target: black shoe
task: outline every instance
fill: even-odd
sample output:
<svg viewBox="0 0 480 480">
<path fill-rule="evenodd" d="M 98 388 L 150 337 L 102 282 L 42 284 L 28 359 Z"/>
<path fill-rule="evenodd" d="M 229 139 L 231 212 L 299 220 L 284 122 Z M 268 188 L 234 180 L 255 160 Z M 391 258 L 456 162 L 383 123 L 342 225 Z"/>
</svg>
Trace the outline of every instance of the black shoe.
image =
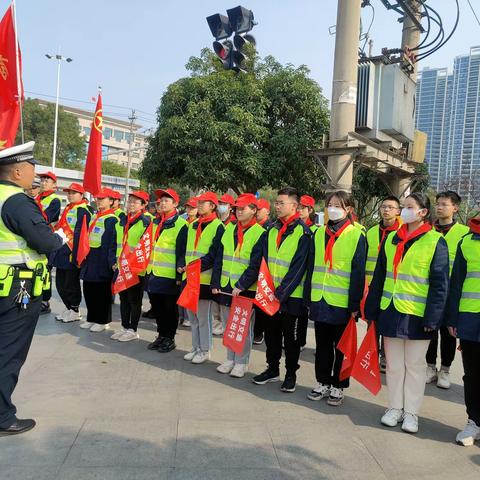
<svg viewBox="0 0 480 480">
<path fill-rule="evenodd" d="M 158 336 L 154 341 L 147 346 L 148 349 L 151 350 L 156 350 L 162 345 L 164 341 L 169 340 L 165 337 Z"/>
<path fill-rule="evenodd" d="M 156 318 L 154 313 L 152 309 L 148 310 L 150 311 L 144 312 L 142 314 L 142 318 L 147 318 L 152 319 Z"/>
<path fill-rule="evenodd" d="M 279 371 L 277 370 L 272 370 L 268 368 L 268 369 L 253 378 L 252 380 L 255 384 L 262 385 L 270 382 L 274 382 L 279 381 Z"/>
<path fill-rule="evenodd" d="M 52 311 L 51 310 L 50 306 L 48 302 L 42 302 L 40 313 L 40 315 L 48 314 Z"/>
<path fill-rule="evenodd" d="M 173 340 L 169 338 L 165 338 L 164 342 L 158 346 L 158 352 L 162 353 L 166 353 L 170 352 L 176 348 L 176 344 L 175 344 L 174 340 Z"/>
<path fill-rule="evenodd" d="M 27 419 L 19 420 L 21 419 L 16 419 L 13 424 L 6 428 L 0 428 L 0 436 L 6 436 L 20 434 L 29 431 L 35 427 L 36 423 L 33 419 Z"/>
<path fill-rule="evenodd" d="M 263 334 L 259 334 L 254 336 L 253 344 L 259 345 L 263 343 L 264 339 L 264 335 Z"/>
<path fill-rule="evenodd" d="M 295 392 L 296 386 L 296 374 L 290 375 L 287 374 L 284 381 L 281 386 L 281 391 L 283 392 L 290 393 Z"/>
</svg>

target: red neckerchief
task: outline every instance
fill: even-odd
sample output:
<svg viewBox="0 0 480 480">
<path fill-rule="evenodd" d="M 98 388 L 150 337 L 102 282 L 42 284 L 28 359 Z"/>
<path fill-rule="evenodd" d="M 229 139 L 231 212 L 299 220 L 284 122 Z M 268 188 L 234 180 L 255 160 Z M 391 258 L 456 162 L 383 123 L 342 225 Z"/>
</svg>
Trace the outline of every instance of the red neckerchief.
<svg viewBox="0 0 480 480">
<path fill-rule="evenodd" d="M 437 232 L 438 232 L 445 236 L 449 231 L 456 223 L 456 222 L 454 219 L 453 222 L 447 225 L 440 225 L 439 221 L 437 220 L 436 220 L 433 225 L 433 226 Z"/>
<path fill-rule="evenodd" d="M 312 220 L 309 218 L 306 219 L 304 223 L 307 225 L 305 226 L 312 226 L 313 224 Z"/>
<path fill-rule="evenodd" d="M 480 234 L 480 219 L 477 219 L 473 218 L 469 220 L 468 225 L 472 233 Z"/>
<path fill-rule="evenodd" d="M 69 223 L 65 220 L 69 212 L 75 207 L 83 204 L 87 204 L 88 203 L 86 199 L 82 199 L 81 201 L 77 202 L 69 203 L 65 208 L 56 226 L 56 229 L 63 228 Z"/>
<path fill-rule="evenodd" d="M 244 226 L 239 222 L 241 221 L 237 222 L 237 247 L 235 251 L 240 252 L 243 243 L 244 237 L 244 231 L 246 230 L 257 223 L 257 221 L 255 217 L 253 217 L 249 223 Z"/>
<path fill-rule="evenodd" d="M 197 220 L 197 217 L 192 217 L 194 218 L 188 217 L 187 218 L 187 223 L 190 224 Z"/>
<path fill-rule="evenodd" d="M 403 258 L 403 255 L 406 243 L 411 240 L 433 229 L 431 223 L 425 223 L 411 233 L 408 233 L 408 226 L 409 225 L 405 224 L 397 231 L 397 235 L 400 240 L 397 245 L 395 254 L 393 262 L 394 272 L 394 279 L 396 279 L 398 270 Z"/>
<path fill-rule="evenodd" d="M 47 190 L 49 191 L 42 192 L 38 194 L 35 198 L 35 202 L 36 202 L 40 210 L 42 215 L 48 224 L 49 222 L 48 218 L 44 210 L 44 207 L 41 202 L 42 199 L 45 198 L 54 193 L 54 190 Z"/>
<path fill-rule="evenodd" d="M 155 238 L 155 243 L 156 243 L 163 228 L 164 222 L 173 217 L 177 214 L 177 210 L 175 208 L 173 211 L 166 215 L 162 214 L 159 216 L 159 220 L 160 220 L 158 224 L 156 233 Z"/>
<path fill-rule="evenodd" d="M 91 223 L 89 227 L 89 233 L 92 232 L 97 222 L 100 218 L 109 214 L 114 214 L 115 209 L 114 211 L 113 207 L 102 212 L 97 212 L 97 213 L 95 217 Z"/>
<path fill-rule="evenodd" d="M 266 218 L 262 221 L 257 222 L 262 226 L 263 226 L 268 222 L 269 218 L 268 217 Z"/>
<path fill-rule="evenodd" d="M 203 224 L 210 222 L 218 218 L 216 214 L 217 213 L 210 213 L 212 214 L 206 216 L 198 218 L 198 222 L 194 244 L 194 245 L 195 250 L 197 246 L 202 232 L 202 228 Z"/>
<path fill-rule="evenodd" d="M 329 263 L 329 270 L 332 270 L 333 266 L 333 247 L 337 238 L 341 235 L 344 230 L 352 223 L 348 219 L 343 226 L 336 232 L 332 232 L 327 224 L 325 231 L 329 238 L 327 244 L 325 248 L 324 259 L 325 264 Z"/>
<path fill-rule="evenodd" d="M 234 222 L 237 220 L 234 214 L 232 212 L 229 217 L 230 218 L 227 218 L 224 222 L 223 221 L 224 225 L 228 225 L 229 223 Z"/>
<path fill-rule="evenodd" d="M 299 218 L 299 211 L 294 214 L 286 219 L 279 218 L 279 220 L 282 224 L 282 226 L 279 230 L 276 241 L 277 249 L 280 247 L 281 242 L 283 234 L 285 233 L 289 225 Z"/>
<path fill-rule="evenodd" d="M 386 237 L 389 233 L 393 231 L 397 231 L 400 227 L 400 225 L 398 219 L 396 219 L 393 225 L 389 227 L 383 227 L 380 223 L 379 227 L 381 234 L 381 239 L 378 248 L 379 253 L 381 248 L 381 247 Z"/>
<path fill-rule="evenodd" d="M 127 214 L 127 219 L 123 234 L 122 243 L 123 247 L 127 242 L 128 238 L 128 232 L 130 227 L 140 216 L 144 214 L 144 210 L 141 210 L 132 216 L 129 214 Z"/>
</svg>

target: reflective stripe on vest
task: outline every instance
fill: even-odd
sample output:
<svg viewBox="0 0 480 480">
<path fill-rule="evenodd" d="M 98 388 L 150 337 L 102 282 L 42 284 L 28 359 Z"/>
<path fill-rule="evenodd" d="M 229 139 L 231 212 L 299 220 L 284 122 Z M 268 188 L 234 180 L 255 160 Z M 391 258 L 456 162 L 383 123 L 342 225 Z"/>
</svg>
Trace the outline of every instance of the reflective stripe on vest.
<svg viewBox="0 0 480 480">
<path fill-rule="evenodd" d="M 450 276 L 452 271 L 452 270 L 458 245 L 460 241 L 463 237 L 469 233 L 469 227 L 458 223 L 455 223 L 447 232 L 444 237 L 447 243 L 449 255 L 450 271 Z"/>
<path fill-rule="evenodd" d="M 91 248 L 99 248 L 101 245 L 102 238 L 105 231 L 105 220 L 109 218 L 114 218 L 118 220 L 116 216 L 112 213 L 101 217 L 98 219 L 92 231 L 89 232 L 89 244 Z M 93 218 L 92 222 L 95 220 Z"/>
<path fill-rule="evenodd" d="M 404 255 L 402 262 L 399 266 L 396 281 L 393 275 L 393 261 L 397 247 L 392 242 L 397 232 L 391 232 L 385 241 L 385 252 L 387 261 L 386 268 L 386 275 L 381 302 L 381 309 L 386 310 L 392 301 L 396 309 L 402 313 L 423 317 L 429 290 L 429 281 L 430 267 L 438 242 L 443 236 L 434 230 L 430 230 L 413 243 Z"/>
<path fill-rule="evenodd" d="M 325 246 L 326 227 L 322 226 L 317 231 L 314 238 L 315 250 L 314 266 L 311 283 L 311 302 L 318 302 L 323 299 L 329 305 L 342 308 L 348 308 L 349 293 L 351 274 L 351 264 L 360 238 L 363 234 L 362 230 L 353 225 L 349 225 L 336 240 L 334 244 L 332 253 L 333 263 L 331 271 L 325 263 Z"/>
<path fill-rule="evenodd" d="M 380 228 L 378 224 L 368 230 L 366 235 L 368 246 L 367 258 L 366 265 L 366 278 L 369 285 L 372 279 L 378 257 L 378 251 L 380 243 Z"/>
<path fill-rule="evenodd" d="M 461 251 L 466 261 L 467 269 L 466 277 L 463 284 L 461 297 L 459 307 L 459 312 L 480 313 L 480 240 L 473 239 L 473 234 L 469 234 L 463 238 L 460 244 Z"/>
</svg>

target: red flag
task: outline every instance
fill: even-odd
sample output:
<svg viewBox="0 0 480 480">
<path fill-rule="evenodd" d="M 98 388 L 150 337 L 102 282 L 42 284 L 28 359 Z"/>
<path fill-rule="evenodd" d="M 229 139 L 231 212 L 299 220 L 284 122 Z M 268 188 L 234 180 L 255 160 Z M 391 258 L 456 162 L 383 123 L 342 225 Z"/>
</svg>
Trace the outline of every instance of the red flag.
<svg viewBox="0 0 480 480">
<path fill-rule="evenodd" d="M 151 253 L 152 249 L 153 233 L 153 222 L 151 222 L 140 239 L 138 243 L 132 252 L 128 254 L 128 260 L 131 272 L 135 274 L 141 273 L 145 271 L 149 263 Z"/>
<path fill-rule="evenodd" d="M 361 318 L 365 321 L 367 321 L 365 311 L 366 300 L 368 295 L 369 290 L 369 286 L 366 280 L 365 282 L 364 291 L 362 299 L 360 303 L 360 318 Z"/>
<path fill-rule="evenodd" d="M 196 314 L 198 310 L 198 303 L 200 291 L 200 283 L 201 261 L 200 259 L 196 259 L 188 264 L 186 268 L 186 280 L 187 282 L 180 296 L 177 301 L 177 304 L 192 311 Z"/>
<path fill-rule="evenodd" d="M 250 321 L 253 305 L 253 300 L 246 297 L 235 296 L 232 301 L 226 327 L 223 338 L 223 345 L 239 355 L 243 352 L 246 339 L 247 339 L 250 326 Z"/>
<path fill-rule="evenodd" d="M 134 285 L 138 284 L 140 280 L 137 274 L 131 271 L 127 254 L 128 246 L 123 249 L 119 259 L 118 266 L 118 274 L 116 279 L 112 287 L 112 294 L 114 295 L 129 288 Z"/>
<path fill-rule="evenodd" d="M 89 237 L 89 232 L 86 215 L 84 215 L 82 220 L 82 224 L 79 238 L 79 242 L 77 252 L 77 265 L 80 266 L 87 256 L 90 250 Z"/>
<path fill-rule="evenodd" d="M 257 283 L 257 288 L 255 298 L 253 302 L 268 315 L 272 316 L 280 309 L 280 302 L 274 295 L 274 285 L 272 277 L 269 271 L 268 266 L 264 258 L 263 257 L 259 273 Z"/>
<path fill-rule="evenodd" d="M 376 334 L 375 324 L 373 321 L 368 329 L 355 359 L 351 375 L 354 378 L 366 388 L 374 395 L 377 395 L 381 388 L 381 382 L 379 365 L 377 341 Z"/>
<path fill-rule="evenodd" d="M 99 93 L 94 117 L 91 128 L 89 143 L 84 175 L 84 181 L 83 183 L 85 190 L 95 195 L 101 190 L 101 177 L 102 155 L 102 132 L 103 128 L 102 105 L 102 99 Z"/>
<path fill-rule="evenodd" d="M 14 145 L 16 135 L 20 119 L 20 105 L 18 97 L 23 101 L 23 87 L 21 79 L 21 60 L 20 49 L 16 42 L 16 38 L 14 24 L 14 20 L 13 4 L 8 9 L 0 23 L 0 150 Z M 17 51 L 16 46 L 18 46 L 18 72 L 17 69 Z"/>
<path fill-rule="evenodd" d="M 350 377 L 357 352 L 357 332 L 356 323 L 354 317 L 352 316 L 349 321 L 339 342 L 336 348 L 343 353 L 344 356 L 339 376 L 339 380 L 344 380 L 349 377 Z"/>
</svg>

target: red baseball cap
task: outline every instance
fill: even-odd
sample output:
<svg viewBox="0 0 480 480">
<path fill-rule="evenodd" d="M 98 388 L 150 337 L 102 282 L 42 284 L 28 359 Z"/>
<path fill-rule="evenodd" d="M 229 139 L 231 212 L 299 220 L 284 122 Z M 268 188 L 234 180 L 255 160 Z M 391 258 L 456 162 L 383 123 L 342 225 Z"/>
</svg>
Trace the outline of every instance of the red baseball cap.
<svg viewBox="0 0 480 480">
<path fill-rule="evenodd" d="M 57 177 L 53 172 L 49 171 L 47 172 L 38 174 L 38 175 L 40 178 L 45 177 L 51 178 L 52 180 L 56 182 L 57 181 Z"/>
<path fill-rule="evenodd" d="M 193 208 L 197 208 L 198 204 L 198 200 L 197 197 L 191 197 L 186 203 L 185 201 L 185 206 L 189 206 Z"/>
<path fill-rule="evenodd" d="M 228 194 L 224 194 L 219 200 L 220 203 L 225 203 L 230 205 L 233 206 L 235 205 L 235 201 L 233 197 L 232 196 Z"/>
<path fill-rule="evenodd" d="M 133 191 L 129 193 L 129 196 L 133 196 L 138 198 L 142 200 L 146 203 L 148 204 L 150 199 L 150 195 L 147 192 L 139 190 L 140 191 Z"/>
<path fill-rule="evenodd" d="M 258 202 L 256 196 L 253 194 L 249 193 L 245 193 L 238 196 L 236 200 L 235 206 L 238 207 L 244 207 L 253 204 L 258 207 Z"/>
<path fill-rule="evenodd" d="M 257 204 L 259 209 L 265 208 L 266 209 L 269 211 L 271 210 L 271 207 L 269 202 L 265 199 L 260 198 L 260 199 L 257 200 Z"/>
<path fill-rule="evenodd" d="M 111 193 L 110 197 L 115 199 L 120 200 L 122 196 L 119 192 L 109 188 L 104 189 L 107 190 Z"/>
<path fill-rule="evenodd" d="M 154 192 L 157 197 L 157 199 L 159 199 L 163 196 L 167 196 L 172 198 L 176 203 L 179 203 L 180 199 L 180 198 L 178 194 L 175 190 L 171 189 L 158 189 Z"/>
<path fill-rule="evenodd" d="M 81 184 L 77 183 L 71 183 L 69 186 L 63 189 L 64 192 L 68 192 L 70 191 L 80 193 L 82 194 L 85 193 L 84 187 Z"/>
<path fill-rule="evenodd" d="M 200 202 L 205 201 L 209 201 L 213 203 L 218 206 L 219 201 L 217 196 L 214 192 L 208 191 L 207 191 L 197 197 L 197 201 Z"/>
<path fill-rule="evenodd" d="M 101 198 L 99 199 L 110 197 L 108 198 L 113 198 L 112 195 L 112 190 L 108 188 L 103 188 L 95 195 L 93 196 L 96 198 Z"/>
<path fill-rule="evenodd" d="M 303 195 L 300 199 L 300 204 L 306 206 L 308 206 L 314 208 L 315 204 L 315 199 L 312 197 L 308 195 Z"/>
</svg>

